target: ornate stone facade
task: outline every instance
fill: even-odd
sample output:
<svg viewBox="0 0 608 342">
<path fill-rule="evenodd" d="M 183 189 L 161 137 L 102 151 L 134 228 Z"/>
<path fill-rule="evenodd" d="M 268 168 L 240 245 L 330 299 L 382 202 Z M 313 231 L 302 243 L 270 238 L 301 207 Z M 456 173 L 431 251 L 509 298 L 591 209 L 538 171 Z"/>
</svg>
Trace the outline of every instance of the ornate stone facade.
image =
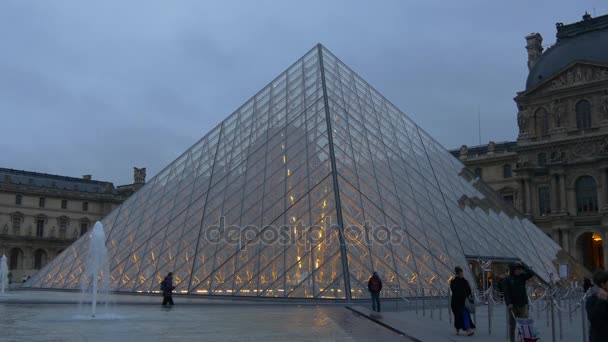
<svg viewBox="0 0 608 342">
<path fill-rule="evenodd" d="M 145 182 L 145 168 L 142 179 L 141 172 L 135 175 L 135 180 L 141 183 L 116 187 L 111 183 L 92 180 L 90 175 L 77 178 L 0 168 L 0 255 L 7 255 L 11 281 L 16 284 L 31 275 L 60 253 L 75 240 L 87 232 L 90 227 L 121 203 Z"/>
<path fill-rule="evenodd" d="M 517 94 L 515 100 L 518 109 L 517 118 L 519 133 L 517 141 L 470 147 L 465 146 L 451 152 L 478 174 L 506 200 L 512 202 L 515 207 L 530 218 L 567 251 L 591 270 L 608 266 L 608 55 L 592 60 L 578 56 L 594 56 L 593 51 L 575 50 L 580 46 L 570 43 L 579 38 L 606 40 L 608 35 L 608 15 L 569 25 L 558 24 L 558 42 L 538 57 L 538 48 L 530 45 L 539 41 L 538 33 L 527 37 L 530 73 L 527 89 Z M 563 65 L 552 65 L 557 59 Z M 558 70 L 551 74 L 546 70 Z M 565 56 L 555 56 L 560 52 Z M 568 44 L 575 46 L 568 49 Z"/>
</svg>

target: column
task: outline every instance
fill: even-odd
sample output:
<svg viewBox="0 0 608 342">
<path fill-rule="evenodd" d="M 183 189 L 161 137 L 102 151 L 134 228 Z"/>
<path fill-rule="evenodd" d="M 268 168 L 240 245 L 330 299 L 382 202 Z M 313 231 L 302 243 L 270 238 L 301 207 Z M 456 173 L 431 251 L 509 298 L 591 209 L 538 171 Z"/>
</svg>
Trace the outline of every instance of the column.
<svg viewBox="0 0 608 342">
<path fill-rule="evenodd" d="M 567 206 L 566 195 L 566 181 L 565 177 L 563 173 L 562 172 L 559 176 L 560 197 L 560 210 L 563 214 L 568 212 Z"/>
<path fill-rule="evenodd" d="M 555 177 L 557 177 L 553 174 L 551 174 L 550 177 L 550 203 L 551 213 L 554 214 L 558 212 L 558 200 L 557 195 L 558 191 Z"/>
<path fill-rule="evenodd" d="M 524 213 L 525 211 L 525 191 L 524 184 L 523 180 L 519 179 L 517 183 L 518 184 L 517 199 L 517 208 L 520 212 Z"/>
<path fill-rule="evenodd" d="M 601 190 L 601 195 L 600 197 L 602 202 L 601 205 L 600 209 L 603 208 L 607 208 L 608 210 L 608 168 L 600 168 L 601 176 L 600 178 L 602 183 L 601 186 L 602 192 Z"/>
<path fill-rule="evenodd" d="M 602 242 L 604 261 L 604 268 L 606 268 L 608 264 L 608 233 L 607 235 L 605 231 L 602 237 L 603 238 Z"/>
<path fill-rule="evenodd" d="M 533 206 L 532 197 L 531 180 L 525 180 L 526 198 L 526 215 L 532 216 L 532 210 Z"/>
</svg>

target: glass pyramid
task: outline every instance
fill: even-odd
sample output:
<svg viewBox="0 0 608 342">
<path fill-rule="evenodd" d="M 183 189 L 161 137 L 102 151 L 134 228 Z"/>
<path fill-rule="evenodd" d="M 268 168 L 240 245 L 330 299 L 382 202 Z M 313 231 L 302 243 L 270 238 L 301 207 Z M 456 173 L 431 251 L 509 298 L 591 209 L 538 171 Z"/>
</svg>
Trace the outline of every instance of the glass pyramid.
<svg viewBox="0 0 608 342">
<path fill-rule="evenodd" d="M 147 184 L 104 219 L 111 266 L 113 290 L 121 292 L 158 292 L 161 279 L 170 271 L 174 273 L 177 293 L 200 295 L 351 299 L 368 297 L 366 284 L 371 272 L 378 271 L 385 283 L 384 296 L 408 296 L 421 289 L 432 291 L 445 289 L 454 267 L 467 265 L 467 258 L 518 259 L 532 266 L 541 278 L 547 280 L 555 270 L 560 247 L 530 222 L 504 203 L 444 148 L 324 47 L 317 45 L 157 175 Z M 90 281 L 82 277 L 89 236 L 83 236 L 31 279 L 26 286 L 37 288 L 76 289 Z"/>
</svg>

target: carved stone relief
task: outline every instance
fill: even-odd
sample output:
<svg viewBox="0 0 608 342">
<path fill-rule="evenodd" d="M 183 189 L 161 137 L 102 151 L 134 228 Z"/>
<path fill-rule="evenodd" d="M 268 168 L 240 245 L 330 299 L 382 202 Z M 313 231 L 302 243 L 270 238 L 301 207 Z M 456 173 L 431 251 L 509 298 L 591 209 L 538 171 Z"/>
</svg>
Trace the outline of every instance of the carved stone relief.
<svg viewBox="0 0 608 342">
<path fill-rule="evenodd" d="M 526 108 L 522 106 L 519 106 L 519 109 L 517 117 L 517 121 L 518 123 L 520 136 L 527 134 L 529 122 L 529 109 Z"/>
<path fill-rule="evenodd" d="M 599 107 L 602 119 L 603 120 L 608 121 L 608 90 L 604 90 L 604 94 L 602 95 L 600 99 L 600 103 Z"/>
<path fill-rule="evenodd" d="M 551 108 L 551 113 L 553 117 L 554 125 L 555 128 L 560 128 L 567 125 L 566 121 L 567 118 L 565 114 L 565 107 L 563 103 L 559 100 L 556 100 L 552 103 Z"/>
<path fill-rule="evenodd" d="M 575 65 L 575 66 L 562 73 L 552 80 L 548 85 L 544 86 L 541 92 L 547 92 L 568 87 L 595 81 L 608 80 L 608 69 L 600 66 L 584 65 Z"/>
</svg>

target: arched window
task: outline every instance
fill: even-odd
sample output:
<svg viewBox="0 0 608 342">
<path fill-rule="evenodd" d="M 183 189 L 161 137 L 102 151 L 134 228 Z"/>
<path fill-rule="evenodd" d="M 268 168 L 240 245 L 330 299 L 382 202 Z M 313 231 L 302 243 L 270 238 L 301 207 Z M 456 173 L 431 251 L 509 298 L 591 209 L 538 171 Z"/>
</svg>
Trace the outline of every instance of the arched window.
<svg viewBox="0 0 608 342">
<path fill-rule="evenodd" d="M 512 169 L 510 164 L 506 164 L 504 165 L 503 166 L 503 178 L 511 178 L 512 176 Z"/>
<path fill-rule="evenodd" d="M 11 270 L 19 269 L 22 264 L 23 253 L 21 249 L 17 248 L 13 248 L 10 253 L 9 268 Z"/>
<path fill-rule="evenodd" d="M 36 222 L 36 237 L 44 237 L 44 228 L 46 219 L 44 217 L 40 216 L 38 216 Z"/>
<path fill-rule="evenodd" d="M 581 176 L 576 182 L 576 183 L 577 212 L 594 212 L 598 211 L 596 182 L 593 177 L 589 176 Z"/>
<path fill-rule="evenodd" d="M 547 135 L 548 135 L 549 127 L 549 119 L 547 111 L 543 108 L 539 108 L 535 113 L 535 123 L 536 137 L 539 138 L 543 137 Z"/>
<path fill-rule="evenodd" d="M 577 102 L 575 107 L 576 113 L 576 120 L 578 129 L 586 129 L 591 128 L 591 106 L 588 100 L 582 100 Z"/>
<path fill-rule="evenodd" d="M 44 250 L 40 249 L 39 249 L 34 252 L 34 269 L 40 269 L 45 266 L 47 258 L 47 254 Z"/>
</svg>

